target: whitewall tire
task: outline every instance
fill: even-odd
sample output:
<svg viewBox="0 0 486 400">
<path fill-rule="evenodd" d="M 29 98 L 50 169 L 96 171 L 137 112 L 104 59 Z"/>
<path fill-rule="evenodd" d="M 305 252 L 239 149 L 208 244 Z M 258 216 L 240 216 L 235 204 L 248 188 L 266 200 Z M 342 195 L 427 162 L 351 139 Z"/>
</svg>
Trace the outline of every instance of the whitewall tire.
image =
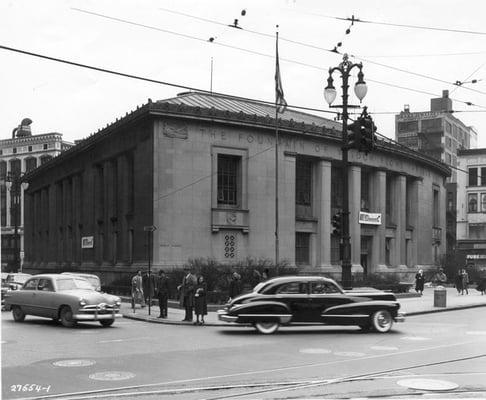
<svg viewBox="0 0 486 400">
<path fill-rule="evenodd" d="M 381 333 L 385 333 L 391 330 L 393 323 L 393 319 L 389 311 L 385 310 L 380 310 L 372 314 L 371 320 L 371 324 L 374 330 Z"/>
<path fill-rule="evenodd" d="M 279 328 L 280 324 L 277 322 L 256 322 L 254 325 L 256 330 L 260 333 L 265 334 L 272 334 L 276 332 Z"/>
</svg>

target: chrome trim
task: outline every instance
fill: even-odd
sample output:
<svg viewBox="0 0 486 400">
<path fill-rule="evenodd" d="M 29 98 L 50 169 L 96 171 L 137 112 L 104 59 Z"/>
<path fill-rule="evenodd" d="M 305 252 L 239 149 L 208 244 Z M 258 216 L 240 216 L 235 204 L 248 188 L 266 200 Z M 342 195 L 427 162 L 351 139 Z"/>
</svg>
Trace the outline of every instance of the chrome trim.
<svg viewBox="0 0 486 400">
<path fill-rule="evenodd" d="M 112 313 L 108 314 L 100 314 L 94 315 L 78 314 L 74 314 L 73 317 L 74 320 L 87 321 L 112 320 L 111 319 L 119 318 L 123 317 L 123 315 L 119 313 Z"/>
<path fill-rule="evenodd" d="M 224 314 L 218 314 L 218 319 L 225 322 L 237 322 L 235 321 L 239 318 L 236 316 L 231 316 Z"/>
<path fill-rule="evenodd" d="M 244 318 L 249 318 L 247 317 L 254 318 L 259 318 L 263 317 L 267 318 L 277 318 L 279 319 L 281 323 L 289 323 L 292 318 L 292 314 L 240 314 L 237 316 Z"/>
<path fill-rule="evenodd" d="M 321 314 L 321 317 L 338 317 L 343 318 L 341 317 L 348 318 L 367 318 L 370 316 L 367 314 L 349 314 L 345 315 L 337 314 Z"/>
</svg>

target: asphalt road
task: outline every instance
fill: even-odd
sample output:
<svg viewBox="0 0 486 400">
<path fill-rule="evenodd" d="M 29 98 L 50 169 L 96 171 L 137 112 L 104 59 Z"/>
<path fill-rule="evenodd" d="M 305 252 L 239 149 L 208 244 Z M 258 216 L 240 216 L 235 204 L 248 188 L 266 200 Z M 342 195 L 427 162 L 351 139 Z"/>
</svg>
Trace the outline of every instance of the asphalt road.
<svg viewBox="0 0 486 400">
<path fill-rule="evenodd" d="M 77 328 L 68 329 L 48 320 L 28 316 L 24 323 L 14 323 L 9 312 L 2 312 L 2 399 L 51 397 L 84 399 L 107 398 L 150 399 L 216 399 L 239 398 L 245 399 L 304 398 L 354 398 L 372 396 L 410 396 L 420 393 L 437 393 L 442 396 L 486 398 L 486 323 L 483 308 L 472 309 L 409 317 L 404 324 L 396 324 L 389 334 L 363 333 L 356 328 L 322 327 L 282 328 L 277 334 L 268 336 L 257 334 L 252 328 L 178 326 L 157 324 L 121 319 L 112 328 L 103 328 L 97 324 L 79 324 Z M 105 390 L 125 388 L 115 392 Z M 445 390 L 437 392 L 430 388 Z"/>
</svg>

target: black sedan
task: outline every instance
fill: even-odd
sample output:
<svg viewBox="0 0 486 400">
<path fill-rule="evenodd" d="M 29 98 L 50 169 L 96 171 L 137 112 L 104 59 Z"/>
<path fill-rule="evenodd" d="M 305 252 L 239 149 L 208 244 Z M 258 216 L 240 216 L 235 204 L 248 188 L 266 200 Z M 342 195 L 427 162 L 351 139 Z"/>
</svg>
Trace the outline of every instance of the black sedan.
<svg viewBox="0 0 486 400">
<path fill-rule="evenodd" d="M 355 290 L 345 291 L 332 279 L 318 276 L 288 276 L 275 278 L 258 284 L 251 293 L 242 295 L 229 302 L 224 309 L 217 312 L 219 320 L 227 322 L 246 324 L 253 324 L 259 333 L 268 334 L 276 332 L 280 325 L 315 323 L 320 323 L 332 325 L 356 325 L 365 330 L 373 329 L 378 332 L 387 332 L 392 328 L 393 322 L 404 322 L 404 317 L 398 311 L 400 306 L 394 294 L 376 290 L 368 291 L 359 291 Z"/>
</svg>

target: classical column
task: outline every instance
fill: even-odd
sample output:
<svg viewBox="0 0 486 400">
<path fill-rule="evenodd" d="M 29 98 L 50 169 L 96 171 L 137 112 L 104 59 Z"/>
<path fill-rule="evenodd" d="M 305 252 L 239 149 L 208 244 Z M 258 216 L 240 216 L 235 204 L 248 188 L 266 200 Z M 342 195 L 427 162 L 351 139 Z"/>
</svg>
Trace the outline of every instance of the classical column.
<svg viewBox="0 0 486 400">
<path fill-rule="evenodd" d="M 113 258 L 113 243 L 112 239 L 113 231 L 114 205 L 115 198 L 114 197 L 114 170 L 112 161 L 105 161 L 103 166 L 104 182 L 104 208 L 103 212 L 104 228 L 104 253 L 103 262 L 112 263 Z"/>
<path fill-rule="evenodd" d="M 350 230 L 349 228 L 351 247 L 351 263 L 353 267 L 358 267 L 360 272 L 362 272 L 360 263 L 361 249 L 361 227 L 359 223 L 359 214 L 361 206 L 361 167 L 352 165 L 348 169 L 349 204 L 349 220 Z"/>
<path fill-rule="evenodd" d="M 317 165 L 317 204 L 318 226 L 317 266 L 324 269 L 327 268 L 331 268 L 331 162 L 326 160 L 320 160 Z"/>
<path fill-rule="evenodd" d="M 283 162 L 280 161 L 279 169 L 284 172 L 279 178 L 279 253 L 280 260 L 287 260 L 291 265 L 295 265 L 295 197 L 296 153 L 284 152 Z"/>
<path fill-rule="evenodd" d="M 412 227 L 411 243 L 410 256 L 410 266 L 416 266 L 418 261 L 418 255 L 417 251 L 418 247 L 418 223 L 419 225 L 418 216 L 419 203 L 418 198 L 419 185 L 420 179 L 414 179 L 409 185 L 408 189 L 410 190 L 408 196 L 410 204 L 409 205 L 409 222 Z"/>
<path fill-rule="evenodd" d="M 400 175 L 395 178 L 395 193 L 393 205 L 395 209 L 396 225 L 394 258 L 392 262 L 393 266 L 405 266 L 406 262 L 406 248 L 405 241 L 406 219 L 406 178 L 404 175 Z"/>
<path fill-rule="evenodd" d="M 117 196 L 119 200 L 117 213 L 118 221 L 118 233 L 117 238 L 118 242 L 117 249 L 117 259 L 128 264 L 129 244 L 129 239 L 127 217 L 129 211 L 128 206 L 129 197 L 128 188 L 129 187 L 128 180 L 128 171 L 127 156 L 123 154 L 117 158 Z"/>
<path fill-rule="evenodd" d="M 52 266 L 56 265 L 57 259 L 57 244 L 59 240 L 58 235 L 57 212 L 58 204 L 58 200 L 56 196 L 57 190 L 56 184 L 50 184 L 48 188 L 49 194 L 49 205 L 48 203 L 49 211 L 49 218 L 48 227 L 49 231 L 48 256 L 48 264 Z M 33 208 L 33 209 L 35 213 L 35 208 Z"/>
<path fill-rule="evenodd" d="M 371 196 L 371 208 L 372 212 L 381 214 L 381 224 L 376 226 L 376 229 L 372 241 L 371 265 L 369 266 L 368 273 L 373 273 L 381 269 L 386 268 L 385 251 L 386 219 L 386 172 L 378 170 L 373 175 L 373 180 Z"/>
</svg>

